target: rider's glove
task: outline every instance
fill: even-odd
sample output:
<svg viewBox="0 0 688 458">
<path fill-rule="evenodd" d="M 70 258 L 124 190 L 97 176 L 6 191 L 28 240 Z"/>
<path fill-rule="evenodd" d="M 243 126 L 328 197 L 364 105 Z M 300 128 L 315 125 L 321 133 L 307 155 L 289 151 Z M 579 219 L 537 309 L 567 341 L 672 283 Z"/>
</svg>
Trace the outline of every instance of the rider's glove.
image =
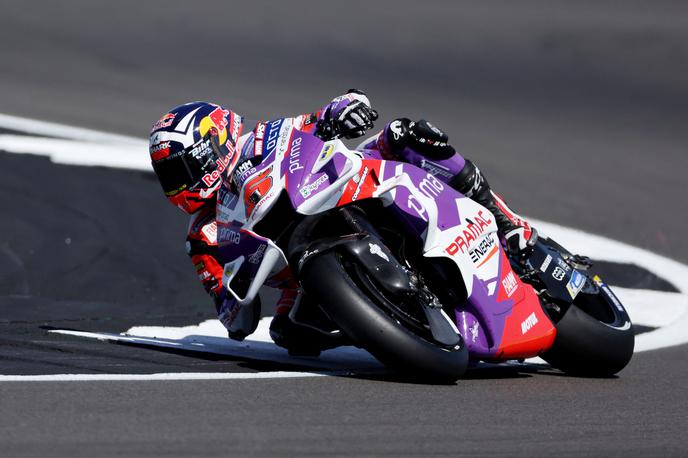
<svg viewBox="0 0 688 458">
<path fill-rule="evenodd" d="M 363 92 L 355 89 L 350 89 L 347 93 L 334 99 L 327 105 L 323 109 L 319 120 L 317 126 L 316 134 L 321 138 L 327 140 L 337 137 L 342 136 L 350 139 L 362 136 L 365 132 L 373 127 L 373 123 L 378 117 L 377 111 L 373 110 L 368 99 Z"/>
</svg>

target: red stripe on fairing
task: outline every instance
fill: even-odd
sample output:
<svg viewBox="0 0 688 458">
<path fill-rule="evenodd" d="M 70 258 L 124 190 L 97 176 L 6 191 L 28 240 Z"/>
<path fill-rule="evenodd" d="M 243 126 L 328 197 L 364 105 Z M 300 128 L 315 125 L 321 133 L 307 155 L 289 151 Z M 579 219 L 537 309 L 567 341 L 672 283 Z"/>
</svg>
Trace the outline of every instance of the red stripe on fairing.
<svg viewBox="0 0 688 458">
<path fill-rule="evenodd" d="M 501 252 L 502 274 L 498 282 L 499 293 L 497 298 L 499 302 L 509 300 L 513 301 L 511 312 L 505 320 L 502 334 L 495 358 L 502 359 L 517 359 L 538 356 L 551 347 L 556 335 L 556 329 L 540 304 L 539 298 L 533 287 L 522 282 L 520 278 L 514 273 L 504 252 Z M 517 285 L 510 296 L 508 294 L 503 281 L 510 276 L 510 272 Z"/>
<path fill-rule="evenodd" d="M 336 206 L 341 206 L 352 202 L 357 201 L 372 197 L 380 182 L 380 172 L 382 161 L 374 159 L 363 159 L 360 171 L 356 176 L 360 177 L 367 166 L 368 170 L 363 183 L 356 183 L 353 178 L 348 181 L 343 193 Z M 359 193 L 354 201 L 353 196 L 359 188 Z"/>
</svg>

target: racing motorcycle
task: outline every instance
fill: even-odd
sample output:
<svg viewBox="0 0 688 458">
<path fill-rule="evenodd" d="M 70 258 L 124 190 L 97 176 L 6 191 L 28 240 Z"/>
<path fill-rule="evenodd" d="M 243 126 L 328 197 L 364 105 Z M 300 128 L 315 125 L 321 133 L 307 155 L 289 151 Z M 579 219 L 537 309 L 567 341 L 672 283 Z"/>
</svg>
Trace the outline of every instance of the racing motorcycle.
<svg viewBox="0 0 688 458">
<path fill-rule="evenodd" d="M 510 258 L 498 237 L 494 216 L 485 208 L 414 165 L 382 159 L 376 151 L 350 151 L 340 139 L 325 142 L 296 128 L 290 118 L 259 124 L 255 146 L 262 154 L 238 164 L 233 174 L 225 179 L 219 192 L 217 214 L 219 254 L 226 261 L 222 282 L 242 306 L 254 303 L 265 280 L 289 265 L 308 299 L 296 304 L 290 313 L 293 320 L 322 334 L 364 348 L 389 368 L 429 380 L 454 381 L 463 375 L 472 361 L 501 362 L 539 356 L 558 369 L 574 375 L 611 376 L 627 366 L 634 349 L 634 336 L 630 319 L 621 302 L 599 276 L 593 273 L 589 259 L 571 254 L 553 240 L 541 235 L 527 258 Z"/>
</svg>

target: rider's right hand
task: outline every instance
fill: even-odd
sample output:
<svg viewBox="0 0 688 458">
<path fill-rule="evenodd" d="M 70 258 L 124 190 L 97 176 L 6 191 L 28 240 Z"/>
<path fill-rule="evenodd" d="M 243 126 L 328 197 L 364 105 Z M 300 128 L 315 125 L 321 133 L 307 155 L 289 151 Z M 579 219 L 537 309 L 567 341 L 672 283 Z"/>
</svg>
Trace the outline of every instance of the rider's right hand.
<svg viewBox="0 0 688 458">
<path fill-rule="evenodd" d="M 317 135 L 322 139 L 327 140 L 338 137 L 355 138 L 362 136 L 365 132 L 373 127 L 375 121 L 378 117 L 377 112 L 371 107 L 370 102 L 363 92 L 355 89 L 351 89 L 347 93 L 332 100 L 323 110 L 319 121 L 318 122 Z"/>
</svg>

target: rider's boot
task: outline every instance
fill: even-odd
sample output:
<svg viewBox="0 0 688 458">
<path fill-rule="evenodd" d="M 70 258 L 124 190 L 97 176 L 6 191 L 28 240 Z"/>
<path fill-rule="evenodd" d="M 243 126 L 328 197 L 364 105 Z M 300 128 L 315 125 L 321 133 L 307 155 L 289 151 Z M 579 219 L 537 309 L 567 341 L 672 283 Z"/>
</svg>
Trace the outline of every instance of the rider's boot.
<svg viewBox="0 0 688 458">
<path fill-rule="evenodd" d="M 270 334 L 275 344 L 288 350 L 290 356 L 301 356 L 318 357 L 322 351 L 346 344 L 338 335 L 328 335 L 315 327 L 305 324 L 301 319 L 306 313 L 292 313 L 294 306 L 298 300 L 303 300 L 303 297 L 299 298 L 299 291 L 295 288 L 284 288 L 277 303 L 275 315 L 270 325 Z M 308 307 L 300 306 L 298 312 Z M 298 315 L 294 320 L 291 315 Z"/>
</svg>

